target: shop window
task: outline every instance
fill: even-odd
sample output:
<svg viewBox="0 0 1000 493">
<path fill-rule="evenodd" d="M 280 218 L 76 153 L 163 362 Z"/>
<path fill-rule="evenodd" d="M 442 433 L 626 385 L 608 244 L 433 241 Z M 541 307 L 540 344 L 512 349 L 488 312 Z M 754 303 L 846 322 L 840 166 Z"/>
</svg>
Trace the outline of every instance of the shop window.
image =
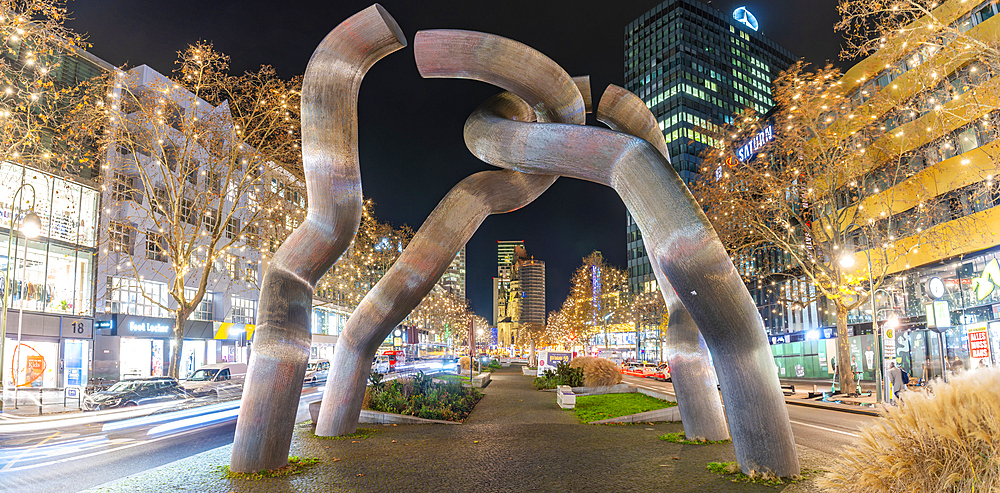
<svg viewBox="0 0 1000 493">
<path fill-rule="evenodd" d="M 166 252 L 167 248 L 166 241 L 163 235 L 157 233 L 152 231 L 146 231 L 146 258 L 152 260 L 164 262 L 169 261 Z"/>
<path fill-rule="evenodd" d="M 255 324 L 256 306 L 257 301 L 233 296 L 231 299 L 231 320 L 233 323 L 246 324 Z"/>
<path fill-rule="evenodd" d="M 112 250 L 116 252 L 127 253 L 131 254 L 131 228 L 129 224 L 120 222 L 116 222 L 112 221 L 109 226 L 109 239 Z"/>
</svg>

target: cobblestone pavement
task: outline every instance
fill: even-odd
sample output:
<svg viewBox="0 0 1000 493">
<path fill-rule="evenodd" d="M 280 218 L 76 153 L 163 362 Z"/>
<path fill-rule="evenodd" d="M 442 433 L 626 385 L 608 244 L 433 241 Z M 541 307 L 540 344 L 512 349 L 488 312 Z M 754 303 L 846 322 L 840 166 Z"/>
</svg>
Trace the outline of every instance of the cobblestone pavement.
<svg viewBox="0 0 1000 493">
<path fill-rule="evenodd" d="M 297 424 L 290 455 L 319 458 L 321 462 L 294 476 L 257 480 L 225 480 L 219 468 L 228 463 L 231 446 L 222 447 L 87 491 L 94 492 L 321 492 L 645 492 L 662 491 L 679 492 L 804 492 L 819 491 L 812 483 L 813 472 L 797 484 L 776 486 L 740 483 L 706 470 L 706 463 L 734 461 L 732 444 L 684 445 L 658 440 L 663 433 L 683 431 L 680 423 L 667 423 L 599 426 L 580 424 L 572 411 L 560 410 L 552 393 L 534 391 L 531 377 L 521 375 L 519 366 L 495 372 L 492 383 L 484 390 L 485 396 L 463 426 L 421 425 L 375 425 L 376 434 L 364 439 L 323 439 L 315 437 L 308 423 Z M 799 448 L 804 471 L 816 471 L 828 458 Z"/>
</svg>

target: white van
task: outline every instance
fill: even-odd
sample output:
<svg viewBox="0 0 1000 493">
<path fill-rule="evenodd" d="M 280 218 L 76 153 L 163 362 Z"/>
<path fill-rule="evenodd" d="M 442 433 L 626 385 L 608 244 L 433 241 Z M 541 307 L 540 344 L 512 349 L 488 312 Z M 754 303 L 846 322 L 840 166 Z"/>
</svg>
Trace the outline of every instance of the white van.
<svg viewBox="0 0 1000 493">
<path fill-rule="evenodd" d="M 243 363 L 218 363 L 203 366 L 190 375 L 187 379 L 180 381 L 181 385 L 189 394 L 197 396 L 213 393 L 219 390 L 236 391 L 241 389 L 246 377 L 247 365 Z"/>
<path fill-rule="evenodd" d="M 330 361 L 326 359 L 310 359 L 307 364 L 307 368 L 303 382 L 305 384 L 315 384 L 323 381 L 324 383 L 327 379 L 330 367 Z"/>
</svg>

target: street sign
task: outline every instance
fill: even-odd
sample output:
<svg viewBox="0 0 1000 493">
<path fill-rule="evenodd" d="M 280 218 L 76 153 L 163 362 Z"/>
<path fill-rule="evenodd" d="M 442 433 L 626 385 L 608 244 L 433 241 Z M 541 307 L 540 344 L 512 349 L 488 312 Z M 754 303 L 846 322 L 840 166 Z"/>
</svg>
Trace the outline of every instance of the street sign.
<svg viewBox="0 0 1000 493">
<path fill-rule="evenodd" d="M 883 327 L 883 358 L 894 358 L 896 354 L 896 347 L 895 336 L 896 334 L 895 327 Z"/>
</svg>

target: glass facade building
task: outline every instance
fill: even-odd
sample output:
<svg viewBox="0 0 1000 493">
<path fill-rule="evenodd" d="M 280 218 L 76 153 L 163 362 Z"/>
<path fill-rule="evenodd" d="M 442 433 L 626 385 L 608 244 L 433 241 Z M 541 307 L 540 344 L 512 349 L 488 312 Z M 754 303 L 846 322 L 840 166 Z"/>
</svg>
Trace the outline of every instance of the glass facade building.
<svg viewBox="0 0 1000 493">
<path fill-rule="evenodd" d="M 732 116 L 749 107 L 761 115 L 772 109 L 771 88 L 773 79 L 797 59 L 794 55 L 756 31 L 757 21 L 744 10 L 738 15 L 729 15 L 696 0 L 666 0 L 632 22 L 625 28 L 625 88 L 639 96 L 653 112 L 666 139 L 672 164 L 686 183 L 695 178 L 700 168 L 700 153 L 712 145 L 721 125 L 731 122 Z M 630 291 L 644 292 L 656 289 L 654 276 L 642 242 L 641 233 L 630 214 L 627 218 L 627 251 Z"/>
</svg>

